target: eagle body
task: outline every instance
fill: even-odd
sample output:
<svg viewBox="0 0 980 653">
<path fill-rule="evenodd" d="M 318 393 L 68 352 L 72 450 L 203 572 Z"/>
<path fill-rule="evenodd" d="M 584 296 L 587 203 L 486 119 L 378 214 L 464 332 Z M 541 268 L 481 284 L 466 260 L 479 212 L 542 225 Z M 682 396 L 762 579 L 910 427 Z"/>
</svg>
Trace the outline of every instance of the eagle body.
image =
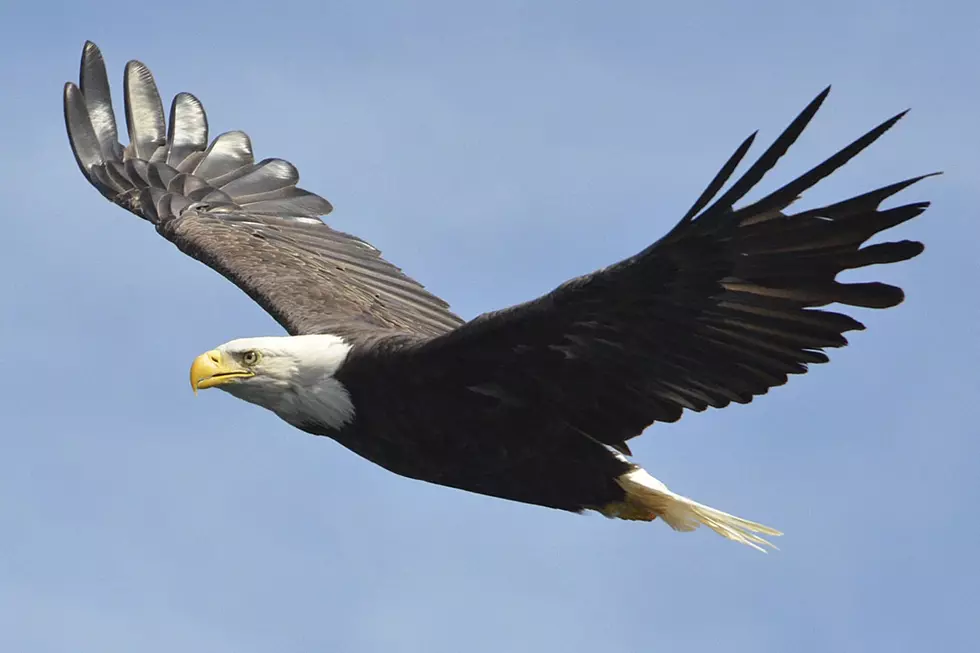
<svg viewBox="0 0 980 653">
<path fill-rule="evenodd" d="M 902 289 L 879 282 L 839 282 L 839 272 L 912 259 L 923 251 L 922 243 L 906 240 L 867 244 L 875 235 L 921 215 L 927 201 L 882 208 L 883 202 L 924 178 L 913 177 L 817 208 L 793 211 L 789 207 L 810 188 L 848 162 L 890 129 L 904 114 L 890 118 L 796 178 L 752 203 L 742 201 L 806 129 L 830 90 L 820 92 L 742 175 L 732 177 L 756 137 L 745 139 L 690 208 L 662 238 L 625 260 L 566 282 L 544 296 L 467 321 L 451 312 L 447 304 L 383 258 L 375 247 L 322 221 L 333 208 L 323 197 L 297 187 L 299 171 L 283 159 L 254 160 L 250 138 L 243 131 L 226 132 L 209 141 L 207 118 L 200 100 L 185 92 L 174 97 L 168 118 L 150 71 L 137 60 L 127 63 L 123 82 L 129 146 L 120 145 L 103 57 L 95 44 L 85 43 L 78 84 L 66 83 L 63 102 L 69 140 L 81 173 L 106 198 L 149 222 L 159 235 L 235 284 L 279 322 L 289 335 L 235 339 L 195 358 L 190 374 L 193 390 L 216 388 L 270 410 L 297 429 L 333 439 L 355 453 L 399 475 L 500 498 L 575 512 L 595 510 L 609 517 L 646 521 L 661 519 L 680 532 L 704 525 L 725 537 L 761 549 L 778 531 L 681 497 L 632 461 L 628 442 L 652 424 L 676 422 L 683 414 L 747 402 L 828 359 L 826 350 L 848 344 L 844 334 L 865 326 L 829 305 L 888 308 L 903 301 Z"/>
<path fill-rule="evenodd" d="M 633 467 L 607 446 L 577 434 L 548 404 L 535 398 L 486 394 L 478 389 L 483 379 L 441 375 L 413 376 L 410 370 L 398 369 L 403 363 L 398 359 L 383 361 L 385 354 L 374 349 L 359 358 L 355 350 L 350 363 L 341 368 L 337 377 L 353 394 L 358 417 L 336 434 L 326 433 L 356 453 L 400 475 L 501 498 L 577 512 L 623 501 L 626 495 L 615 479 Z M 453 418 L 434 418 L 433 410 Z M 430 396 L 441 397 L 438 405 L 433 406 Z M 381 370 L 381 378 L 371 378 Z"/>
<path fill-rule="evenodd" d="M 460 385 L 459 378 L 418 377 L 399 367 L 401 349 L 412 345 L 400 337 L 359 348 L 332 334 L 238 339 L 209 356 L 234 357 L 253 350 L 264 352 L 262 366 L 277 365 L 279 369 L 261 374 L 262 383 L 230 383 L 219 386 L 230 394 L 276 413 L 281 419 L 310 434 L 329 437 L 355 453 L 399 475 L 482 494 L 576 512 L 623 502 L 626 491 L 614 480 L 635 468 L 610 448 L 586 437 L 571 438 L 560 418 L 541 403 L 513 398 L 506 402 Z M 434 392 L 447 403 L 436 407 L 441 413 L 454 415 L 452 420 L 433 419 L 430 398 Z"/>
</svg>

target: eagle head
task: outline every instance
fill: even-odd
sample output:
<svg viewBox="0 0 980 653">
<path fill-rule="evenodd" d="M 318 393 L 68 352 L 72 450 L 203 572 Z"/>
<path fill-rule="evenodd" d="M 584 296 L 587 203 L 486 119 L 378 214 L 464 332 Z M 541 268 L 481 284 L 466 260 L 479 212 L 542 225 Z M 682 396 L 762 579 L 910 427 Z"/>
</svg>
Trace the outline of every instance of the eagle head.
<svg viewBox="0 0 980 653">
<path fill-rule="evenodd" d="M 304 426 L 318 425 L 330 429 L 338 429 L 354 419 L 354 405 L 346 388 L 335 376 L 348 357 L 352 346 L 336 335 L 318 335 L 245 338 L 230 341 L 197 357 L 190 368 L 190 382 L 195 394 L 200 389 L 219 388 L 238 398 L 270 410 L 289 423 Z"/>
</svg>

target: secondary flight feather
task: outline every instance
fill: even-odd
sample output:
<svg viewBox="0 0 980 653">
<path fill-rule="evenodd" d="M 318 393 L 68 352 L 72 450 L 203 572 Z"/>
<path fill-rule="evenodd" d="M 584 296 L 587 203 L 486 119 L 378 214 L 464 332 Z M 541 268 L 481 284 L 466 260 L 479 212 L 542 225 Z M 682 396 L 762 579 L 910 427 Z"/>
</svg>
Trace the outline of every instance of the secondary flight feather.
<svg viewBox="0 0 980 653">
<path fill-rule="evenodd" d="M 79 85 L 65 84 L 64 111 L 70 143 L 81 172 L 106 198 L 150 222 L 161 236 L 237 285 L 283 326 L 289 335 L 235 339 L 197 357 L 190 368 L 193 390 L 215 387 L 270 410 L 300 430 L 328 437 L 396 474 L 482 494 L 574 512 L 593 510 L 610 517 L 646 521 L 660 519 L 681 532 L 705 525 L 725 537 L 761 549 L 779 531 L 681 497 L 632 461 L 627 442 L 655 422 L 675 422 L 685 413 L 747 402 L 827 359 L 826 349 L 847 345 L 844 333 L 865 327 L 829 304 L 887 309 L 903 301 L 902 289 L 880 282 L 841 283 L 835 278 L 842 271 L 907 260 L 923 252 L 922 243 L 906 240 L 867 245 L 873 236 L 922 214 L 927 201 L 880 209 L 886 200 L 924 177 L 913 177 L 822 207 L 792 213 L 788 207 L 803 193 L 849 161 L 891 128 L 903 114 L 890 118 L 809 171 L 753 203 L 739 205 L 806 128 L 829 93 L 822 91 L 752 165 L 722 192 L 753 143 L 754 134 L 743 142 L 677 224 L 659 241 L 617 264 L 569 281 L 540 298 L 465 322 L 363 240 L 331 228 L 321 219 L 333 209 L 326 199 L 297 187 L 299 171 L 282 158 L 255 161 L 249 136 L 237 130 L 210 139 L 202 102 L 186 92 L 173 98 L 168 117 L 149 69 L 137 60 L 126 65 L 123 86 L 129 146 L 121 146 L 101 51 L 90 41 L 83 48 Z"/>
</svg>

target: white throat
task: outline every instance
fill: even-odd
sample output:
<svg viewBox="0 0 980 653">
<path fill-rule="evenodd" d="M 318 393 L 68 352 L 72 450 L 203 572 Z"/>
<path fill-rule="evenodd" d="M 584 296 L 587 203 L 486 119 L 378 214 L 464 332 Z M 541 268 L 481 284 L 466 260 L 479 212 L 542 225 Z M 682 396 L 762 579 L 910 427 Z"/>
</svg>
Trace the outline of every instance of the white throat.
<svg viewBox="0 0 980 653">
<path fill-rule="evenodd" d="M 346 360 L 352 348 L 344 339 L 333 334 L 249 338 L 232 341 L 218 348 L 230 352 L 259 351 L 261 358 L 255 369 L 256 375 L 240 383 L 229 384 L 221 387 L 235 396 L 273 411 L 282 419 L 296 426 L 320 425 L 330 429 L 339 429 L 354 420 L 355 408 L 348 390 L 335 376 Z"/>
</svg>

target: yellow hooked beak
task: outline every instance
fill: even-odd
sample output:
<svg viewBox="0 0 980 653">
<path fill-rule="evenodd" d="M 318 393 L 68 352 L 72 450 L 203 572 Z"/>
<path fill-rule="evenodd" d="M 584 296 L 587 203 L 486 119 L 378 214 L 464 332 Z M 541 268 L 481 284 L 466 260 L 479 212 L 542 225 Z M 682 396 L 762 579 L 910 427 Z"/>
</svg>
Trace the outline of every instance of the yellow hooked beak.
<svg viewBox="0 0 980 653">
<path fill-rule="evenodd" d="M 199 389 L 205 389 L 221 385 L 235 379 L 253 377 L 254 373 L 240 366 L 217 350 L 212 350 L 197 357 L 192 364 L 190 371 L 190 381 L 195 395 Z"/>
</svg>

